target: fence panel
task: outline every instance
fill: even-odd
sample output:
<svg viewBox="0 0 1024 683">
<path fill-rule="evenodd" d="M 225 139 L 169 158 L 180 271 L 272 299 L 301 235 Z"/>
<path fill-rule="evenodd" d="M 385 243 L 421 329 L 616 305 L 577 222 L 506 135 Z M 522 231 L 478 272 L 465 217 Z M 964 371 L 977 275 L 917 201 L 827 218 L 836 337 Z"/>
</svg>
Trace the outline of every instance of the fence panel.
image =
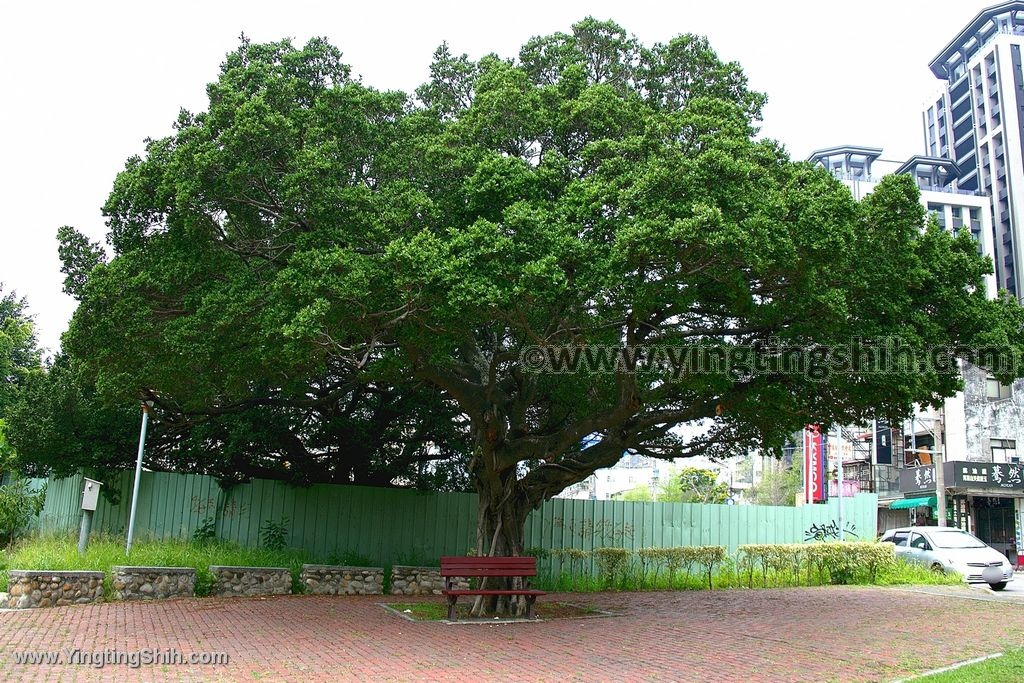
<svg viewBox="0 0 1024 683">
<path fill-rule="evenodd" d="M 428 493 L 406 490 L 320 484 L 301 489 L 278 481 L 255 480 L 223 491 L 212 477 L 145 471 L 141 477 L 136 534 L 138 538 L 189 538 L 204 521 L 214 520 L 218 537 L 252 547 L 260 543 L 261 527 L 268 521 L 285 522 L 289 543 L 319 558 L 339 560 L 346 555 L 384 564 L 434 562 L 443 554 L 464 554 L 475 547 L 477 495 L 469 493 Z M 525 547 L 549 550 L 570 547 L 587 550 L 608 545 L 636 549 L 649 546 L 724 545 L 733 553 L 743 543 L 777 543 L 835 539 L 839 537 L 838 501 L 800 507 L 742 506 L 583 500 L 554 498 L 532 512 L 526 523 Z M 43 532 L 74 532 L 79 526 L 82 476 L 47 481 L 47 500 L 35 528 Z M 106 484 L 118 502 L 114 504 L 102 495 L 92 528 L 112 534 L 126 533 L 134 474 L 129 470 Z M 872 493 L 844 499 L 845 538 L 874 539 L 878 498 Z"/>
</svg>

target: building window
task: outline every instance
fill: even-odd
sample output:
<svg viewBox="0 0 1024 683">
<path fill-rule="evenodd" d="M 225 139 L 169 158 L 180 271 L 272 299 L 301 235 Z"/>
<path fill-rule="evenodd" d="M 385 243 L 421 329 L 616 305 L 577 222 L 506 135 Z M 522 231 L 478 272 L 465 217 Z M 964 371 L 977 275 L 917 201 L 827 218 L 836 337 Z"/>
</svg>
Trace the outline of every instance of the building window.
<svg viewBox="0 0 1024 683">
<path fill-rule="evenodd" d="M 952 229 L 954 234 L 958 233 L 960 228 L 964 227 L 963 209 L 960 207 L 953 207 L 952 212 Z"/>
<path fill-rule="evenodd" d="M 1016 450 L 1016 444 L 1015 440 L 1001 439 L 991 439 L 992 462 L 997 463 L 1018 463 L 1019 461 Z"/>
<path fill-rule="evenodd" d="M 1000 400 L 1012 398 L 1012 388 L 1008 385 L 999 382 L 996 378 L 989 376 L 986 381 L 986 395 L 989 400 Z"/>
<path fill-rule="evenodd" d="M 928 212 L 934 216 L 940 228 L 945 229 L 946 225 L 945 216 L 945 207 L 941 204 L 928 203 L 927 208 Z"/>
</svg>

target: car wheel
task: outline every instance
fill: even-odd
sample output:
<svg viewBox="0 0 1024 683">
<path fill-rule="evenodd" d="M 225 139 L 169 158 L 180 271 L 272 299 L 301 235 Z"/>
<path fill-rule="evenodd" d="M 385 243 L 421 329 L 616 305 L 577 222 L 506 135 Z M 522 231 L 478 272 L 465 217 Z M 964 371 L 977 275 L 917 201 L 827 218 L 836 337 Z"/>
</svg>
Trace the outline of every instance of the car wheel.
<svg viewBox="0 0 1024 683">
<path fill-rule="evenodd" d="M 989 584 L 990 588 L 995 591 L 1001 591 L 1007 586 L 1007 582 L 1003 581 L 1005 582 L 1001 582 L 993 583 Z"/>
<path fill-rule="evenodd" d="M 937 563 L 933 563 L 931 566 L 931 571 L 937 574 L 945 573 L 945 571 L 941 564 Z"/>
</svg>

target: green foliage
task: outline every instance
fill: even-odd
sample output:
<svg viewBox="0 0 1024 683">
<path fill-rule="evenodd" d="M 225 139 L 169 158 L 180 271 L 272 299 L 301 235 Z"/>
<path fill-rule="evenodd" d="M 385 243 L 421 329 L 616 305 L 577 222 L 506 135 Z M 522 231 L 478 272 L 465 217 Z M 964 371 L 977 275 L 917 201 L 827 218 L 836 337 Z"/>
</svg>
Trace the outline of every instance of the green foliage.
<svg viewBox="0 0 1024 683">
<path fill-rule="evenodd" d="M 79 370 L 68 356 L 59 353 L 51 367 L 25 384 L 9 412 L 8 436 L 18 453 L 19 468 L 28 476 L 71 476 L 83 470 L 94 478 L 103 479 L 109 474 L 131 468 L 134 463 L 140 419 L 138 402 L 133 401 L 118 405 L 108 405 L 101 400 L 95 388 L 82 380 Z M 153 449 L 154 441 L 147 441 L 147 465 L 154 468 L 167 464 Z M 104 487 L 105 496 L 111 487 Z"/>
<path fill-rule="evenodd" d="M 717 472 L 703 468 L 685 467 L 661 484 L 653 495 L 650 486 L 641 484 L 618 495 L 616 499 L 635 502 L 675 502 L 705 504 L 722 504 L 726 502 L 730 494 L 728 485 L 717 481 Z"/>
<path fill-rule="evenodd" d="M 216 526 L 216 521 L 214 517 L 206 517 L 196 528 L 193 532 L 193 540 L 199 543 L 207 543 L 215 540 L 217 535 Z"/>
<path fill-rule="evenodd" d="M 374 566 L 374 559 L 368 555 L 354 551 L 348 550 L 336 555 L 332 555 L 328 560 L 327 564 L 355 567 L 367 567 Z"/>
<path fill-rule="evenodd" d="M 898 338 L 910 351 L 1000 345 L 1021 361 L 1024 312 L 1014 300 L 987 301 L 981 279 L 991 268 L 965 230 L 957 237 L 925 224 L 918 189 L 908 175 L 888 176 L 861 202 L 824 169 L 791 159 L 779 143 L 756 135 L 765 95 L 751 90 L 739 65 L 721 61 L 704 38 L 688 34 L 646 47 L 618 24 L 586 18 L 566 32 L 530 39 L 514 60 L 488 55 L 476 62 L 441 47 L 417 96 L 375 90 L 352 78 L 337 49 L 317 38 L 298 48 L 289 42 L 240 44 L 223 62 L 204 112 L 181 112 L 172 135 L 148 141 L 144 155 L 128 159 L 104 206 L 114 258 L 93 264 L 93 248 L 66 234 L 81 302 L 63 342 L 81 384 L 109 405 L 130 405 L 142 393 L 158 403 L 153 455 L 165 465 L 237 480 L 257 476 L 306 484 L 322 480 L 477 489 L 481 495 L 480 533 L 504 553 L 518 549 L 525 515 L 543 500 L 618 460 L 625 450 L 660 458 L 775 452 L 807 421 L 844 424 L 907 414 L 917 402 L 939 402 L 960 388 L 957 367 L 865 374 L 835 369 L 823 373 L 636 371 L 535 372 L 521 359 L 528 350 L 622 345 L 727 354 L 775 338 L 807 365 L 825 348 L 845 348 L 853 338 Z M 673 426 L 699 422 L 708 429 L 693 439 Z M 590 433 L 601 437 L 586 449 L 579 442 Z M 692 563 L 714 567 L 710 554 Z"/>
<path fill-rule="evenodd" d="M 15 454 L 8 442 L 6 435 L 6 421 L 0 418 L 0 481 L 3 481 L 4 476 L 15 469 Z"/>
<path fill-rule="evenodd" d="M 552 549 L 550 552 L 551 557 L 556 558 L 561 562 L 563 566 L 567 564 L 569 568 L 569 590 L 575 590 L 577 576 L 582 568 L 583 563 L 590 557 L 590 553 L 581 549 L 573 548 L 563 548 L 559 549 Z"/>
<path fill-rule="evenodd" d="M 631 502 L 653 502 L 655 499 L 651 492 L 650 485 L 639 484 L 632 488 L 615 497 L 616 499 Z"/>
<path fill-rule="evenodd" d="M 676 589 L 695 590 L 718 588 L 764 588 L 845 584 L 882 585 L 942 584 L 956 585 L 962 582 L 958 575 L 932 572 L 925 568 L 896 558 L 892 544 L 865 542 L 838 542 L 830 543 L 744 545 L 731 557 L 722 546 L 647 547 L 638 549 L 635 553 L 619 548 L 599 548 L 590 553 L 576 549 L 552 550 L 552 557 L 564 558 L 561 573 L 538 577 L 538 585 L 547 590 L 572 591 Z M 592 575 L 570 566 L 569 557 L 575 557 L 579 563 L 590 557 L 594 557 L 596 573 Z M 615 573 L 613 581 L 608 571 L 606 558 L 615 558 Z M 699 575 L 691 571 L 695 568 L 701 568 Z"/>
<path fill-rule="evenodd" d="M 765 469 L 758 480 L 749 490 L 748 496 L 753 503 L 759 505 L 796 506 L 796 496 L 803 490 L 802 471 L 796 464 L 792 467 L 785 467 L 780 463 L 772 467 Z"/>
<path fill-rule="evenodd" d="M 666 482 L 662 494 L 658 496 L 658 502 L 674 502 L 708 504 L 724 504 L 730 495 L 728 484 L 718 482 L 717 473 L 707 469 L 691 467 L 684 467 Z"/>
<path fill-rule="evenodd" d="M 430 550 L 422 546 L 413 546 L 398 554 L 395 564 L 407 566 L 435 566 L 437 562 L 437 557 L 432 555 Z"/>
<path fill-rule="evenodd" d="M 9 545 L 20 533 L 24 531 L 34 517 L 38 516 L 43 508 L 46 492 L 45 487 L 39 490 L 33 490 L 28 480 L 23 478 L 17 478 L 7 484 L 0 486 L 0 548 Z"/>
<path fill-rule="evenodd" d="M 3 293 L 3 283 L 0 283 L 0 420 L 7 420 L 12 406 L 23 387 L 44 372 L 42 353 L 39 349 L 31 316 L 27 312 L 27 301 L 23 298 L 18 298 L 14 292 Z M 3 435 L 5 428 L 0 425 L 0 465 L 11 458 L 10 447 Z"/>
<path fill-rule="evenodd" d="M 788 577 L 798 585 L 803 574 L 809 583 L 816 577 L 818 581 L 836 584 L 859 583 L 875 583 L 880 575 L 893 567 L 897 563 L 894 548 L 891 543 L 858 542 L 835 542 L 831 543 L 759 545 L 744 545 L 739 547 L 740 567 L 746 570 L 748 588 L 753 586 L 753 574 L 756 568 L 760 569 L 762 587 L 768 587 L 769 569 L 777 577 Z"/>
<path fill-rule="evenodd" d="M 601 548 L 595 548 L 592 553 L 600 575 L 605 581 L 608 586 L 614 585 L 617 576 L 624 567 L 630 557 L 631 553 L 628 549 L 615 547 L 603 547 Z"/>
<path fill-rule="evenodd" d="M 289 521 L 287 517 L 283 517 L 279 522 L 269 519 L 265 520 L 260 527 L 260 537 L 262 547 L 272 550 L 281 550 L 287 547 L 288 530 L 287 525 Z"/>
<path fill-rule="evenodd" d="M 976 683 L 986 681 L 1005 681 L 1024 680 L 1024 649 L 1016 647 L 1009 649 L 1000 655 L 977 663 L 958 667 L 952 670 L 941 673 L 913 678 L 916 683 Z"/>
<path fill-rule="evenodd" d="M 294 549 L 274 550 L 263 548 L 250 548 L 223 541 L 203 543 L 174 539 L 155 540 L 138 539 L 134 542 L 130 556 L 126 557 L 123 537 L 98 534 L 91 536 L 85 555 L 77 554 L 77 537 L 52 535 L 27 538 L 19 541 L 3 556 L 1 569 L 44 569 L 104 571 L 109 575 L 104 587 L 110 596 L 109 576 L 112 565 L 127 565 L 193 567 L 197 572 L 196 594 L 201 596 L 208 595 L 213 584 L 213 578 L 207 568 L 212 565 L 243 566 L 271 566 L 288 567 L 292 574 L 293 589 L 299 582 L 302 563 L 317 563 L 319 559 L 303 551 Z M 4 570 L 0 575 L 0 591 L 6 590 L 7 576 Z"/>
<path fill-rule="evenodd" d="M 64 226 L 58 229 L 57 237 L 59 245 L 58 250 L 58 255 L 62 263 L 61 272 L 65 274 L 64 287 L 64 292 L 76 298 L 81 298 L 84 286 L 91 272 L 98 266 L 106 263 L 106 255 L 101 245 L 97 242 L 91 242 L 80 232 L 71 226 Z"/>
</svg>

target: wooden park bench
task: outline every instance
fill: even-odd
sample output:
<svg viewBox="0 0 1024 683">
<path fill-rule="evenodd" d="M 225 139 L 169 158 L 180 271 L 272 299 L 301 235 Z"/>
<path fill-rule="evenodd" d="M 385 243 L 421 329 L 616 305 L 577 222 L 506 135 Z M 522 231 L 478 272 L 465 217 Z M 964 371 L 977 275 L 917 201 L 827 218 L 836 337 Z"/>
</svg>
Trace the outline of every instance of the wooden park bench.
<svg viewBox="0 0 1024 683">
<path fill-rule="evenodd" d="M 528 589 L 529 578 L 537 575 L 535 558 L 531 556 L 521 557 L 507 557 L 447 556 L 441 558 L 441 576 L 445 578 L 445 588 L 442 592 L 446 596 L 448 604 L 448 620 L 456 620 L 456 603 L 459 597 L 468 595 L 503 596 L 524 595 L 527 601 L 526 617 L 532 620 L 534 602 L 538 596 L 545 595 L 544 591 Z M 523 577 L 524 589 L 455 589 L 455 578 L 471 578 L 482 579 L 489 577 Z"/>
</svg>

